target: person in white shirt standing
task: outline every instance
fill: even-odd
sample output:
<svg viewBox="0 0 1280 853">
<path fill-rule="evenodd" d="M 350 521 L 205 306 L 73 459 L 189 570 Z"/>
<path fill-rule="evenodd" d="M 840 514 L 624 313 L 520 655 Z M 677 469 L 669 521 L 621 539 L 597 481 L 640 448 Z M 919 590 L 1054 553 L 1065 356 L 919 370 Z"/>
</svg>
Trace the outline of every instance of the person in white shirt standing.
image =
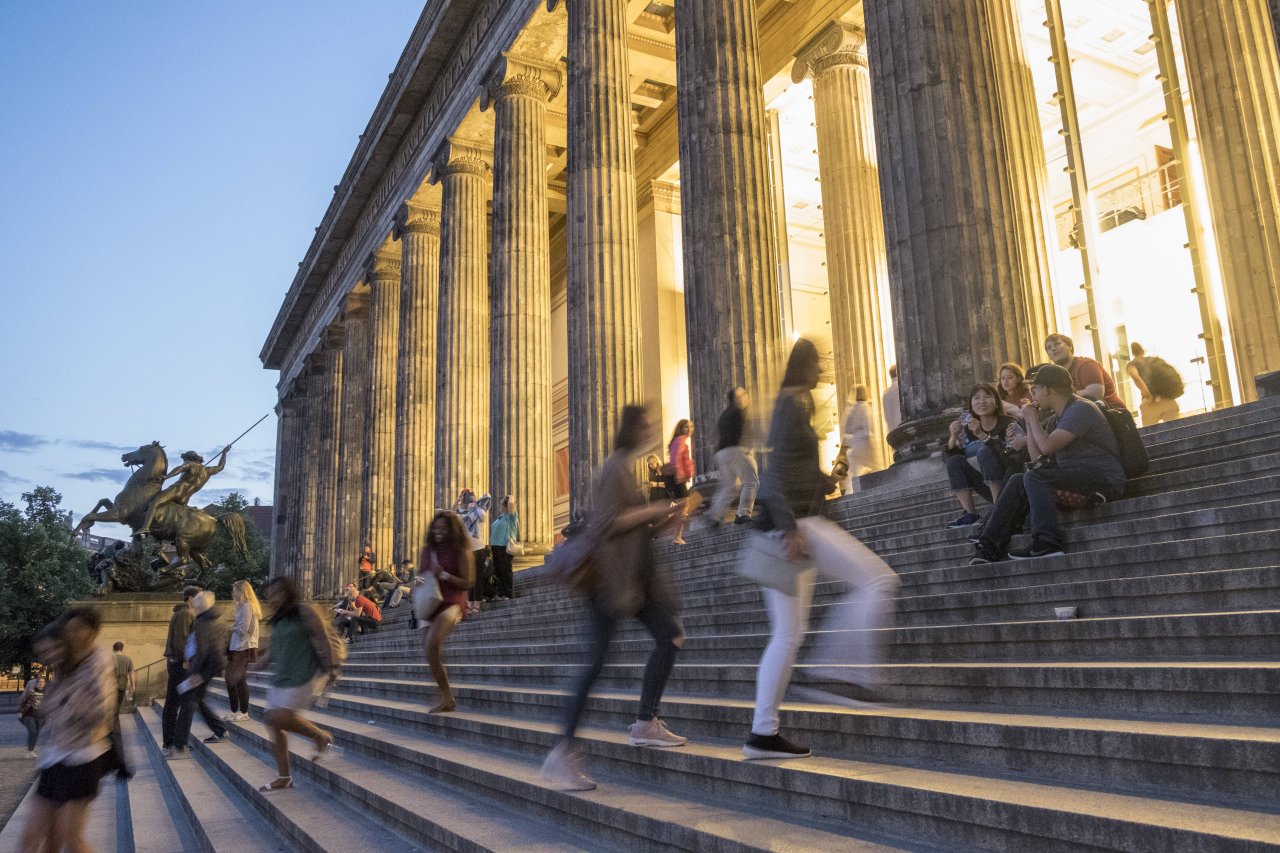
<svg viewBox="0 0 1280 853">
<path fill-rule="evenodd" d="M 235 619 L 230 636 L 228 660 L 225 672 L 230 711 L 222 718 L 227 721 L 248 721 L 249 693 L 247 682 L 247 672 L 249 665 L 256 661 L 259 642 L 259 624 L 262 614 L 260 604 L 251 584 L 246 580 L 240 580 L 233 585 L 232 595 L 235 606 Z"/>
</svg>

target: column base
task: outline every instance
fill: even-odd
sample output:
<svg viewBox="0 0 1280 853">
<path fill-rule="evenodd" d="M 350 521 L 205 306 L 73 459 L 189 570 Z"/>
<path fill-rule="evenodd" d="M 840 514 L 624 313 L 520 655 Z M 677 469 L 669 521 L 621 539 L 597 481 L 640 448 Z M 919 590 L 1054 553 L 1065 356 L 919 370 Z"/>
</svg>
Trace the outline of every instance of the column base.
<svg viewBox="0 0 1280 853">
<path fill-rule="evenodd" d="M 946 444 L 948 436 L 948 427 L 961 413 L 961 409 L 949 409 L 937 414 L 928 416 L 904 423 L 889 433 L 887 440 L 894 451 L 893 456 L 894 466 L 901 463 L 928 458 L 941 452 Z"/>
</svg>

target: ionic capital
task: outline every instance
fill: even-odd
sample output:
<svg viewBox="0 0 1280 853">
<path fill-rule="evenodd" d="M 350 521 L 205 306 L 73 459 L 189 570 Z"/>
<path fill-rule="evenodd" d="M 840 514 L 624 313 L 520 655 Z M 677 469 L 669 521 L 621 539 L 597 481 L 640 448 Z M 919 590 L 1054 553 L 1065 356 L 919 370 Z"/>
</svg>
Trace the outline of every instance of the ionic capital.
<svg viewBox="0 0 1280 853">
<path fill-rule="evenodd" d="M 495 62 L 486 77 L 480 100 L 480 108 L 484 110 L 494 103 L 510 97 L 530 97 L 545 103 L 556 97 L 563 83 L 563 75 L 558 66 L 505 52 Z"/>
<path fill-rule="evenodd" d="M 867 67 L 865 29 L 837 19 L 829 23 L 810 41 L 794 54 L 796 58 L 792 73 L 793 82 L 799 83 L 809 76 L 816 76 L 831 68 L 845 66 Z"/>
<path fill-rule="evenodd" d="M 394 282 L 399 282 L 401 271 L 401 258 L 400 253 L 385 248 L 374 251 L 367 262 L 366 271 L 366 276 L 372 285 Z"/>
<path fill-rule="evenodd" d="M 395 220 L 394 233 L 395 238 L 399 239 L 406 234 L 426 234 L 438 236 L 441 222 L 439 207 L 428 207 L 405 203 L 398 212 Z"/>
<path fill-rule="evenodd" d="M 469 174 L 487 177 L 491 171 L 492 157 L 491 148 L 476 140 L 451 135 L 440 147 L 432 158 L 432 166 L 429 180 L 433 184 L 450 175 L 461 174 Z"/>
</svg>

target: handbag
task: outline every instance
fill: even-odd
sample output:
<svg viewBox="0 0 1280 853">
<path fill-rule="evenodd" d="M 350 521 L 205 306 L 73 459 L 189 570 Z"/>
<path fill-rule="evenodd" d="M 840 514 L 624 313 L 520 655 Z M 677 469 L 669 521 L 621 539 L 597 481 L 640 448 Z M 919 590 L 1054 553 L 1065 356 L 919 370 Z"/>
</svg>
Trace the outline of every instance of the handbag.
<svg viewBox="0 0 1280 853">
<path fill-rule="evenodd" d="M 419 574 L 417 585 L 412 592 L 412 603 L 414 618 L 420 622 L 428 622 L 432 618 L 443 599 L 438 579 L 431 573 Z"/>
<path fill-rule="evenodd" d="M 736 567 L 737 573 L 762 587 L 775 590 L 794 597 L 798 591 L 798 577 L 810 567 L 805 560 L 788 560 L 782 536 L 754 531 L 747 538 Z"/>
<path fill-rule="evenodd" d="M 599 544 L 596 534 L 584 522 L 576 534 L 566 539 L 549 553 L 545 560 L 546 571 L 555 582 L 571 591 L 581 595 L 590 595 L 594 590 L 596 578 L 595 552 Z"/>
<path fill-rule="evenodd" d="M 522 542 L 517 539 L 509 539 L 505 548 L 507 554 L 513 557 L 523 557 L 525 554 L 525 547 Z"/>
</svg>

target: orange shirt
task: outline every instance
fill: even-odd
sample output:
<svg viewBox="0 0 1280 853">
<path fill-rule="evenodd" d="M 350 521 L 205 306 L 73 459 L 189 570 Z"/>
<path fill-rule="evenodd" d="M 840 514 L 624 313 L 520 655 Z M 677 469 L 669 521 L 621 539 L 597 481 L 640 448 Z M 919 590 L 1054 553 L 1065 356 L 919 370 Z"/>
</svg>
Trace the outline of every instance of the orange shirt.
<svg viewBox="0 0 1280 853">
<path fill-rule="evenodd" d="M 1068 369 L 1075 391 L 1079 393 L 1090 384 L 1101 384 L 1103 388 L 1102 400 L 1113 407 L 1124 408 L 1125 404 L 1118 394 L 1113 379 L 1098 361 L 1084 356 L 1075 356 Z"/>
</svg>

